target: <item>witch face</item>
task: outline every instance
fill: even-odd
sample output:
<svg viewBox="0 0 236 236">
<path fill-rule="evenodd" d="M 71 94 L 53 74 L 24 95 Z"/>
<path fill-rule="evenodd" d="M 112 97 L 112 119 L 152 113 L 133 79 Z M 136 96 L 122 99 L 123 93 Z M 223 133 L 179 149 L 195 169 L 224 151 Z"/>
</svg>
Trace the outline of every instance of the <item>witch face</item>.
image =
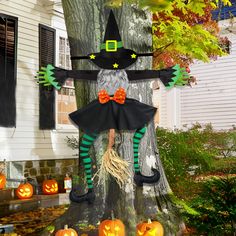
<svg viewBox="0 0 236 236">
<path fill-rule="evenodd" d="M 98 86 L 98 91 L 102 90 L 106 90 L 109 95 L 113 95 L 119 88 L 123 88 L 126 92 L 127 91 L 129 83 L 128 77 L 126 71 L 124 70 L 110 70 L 102 69 L 98 74 L 97 80 Z"/>
</svg>

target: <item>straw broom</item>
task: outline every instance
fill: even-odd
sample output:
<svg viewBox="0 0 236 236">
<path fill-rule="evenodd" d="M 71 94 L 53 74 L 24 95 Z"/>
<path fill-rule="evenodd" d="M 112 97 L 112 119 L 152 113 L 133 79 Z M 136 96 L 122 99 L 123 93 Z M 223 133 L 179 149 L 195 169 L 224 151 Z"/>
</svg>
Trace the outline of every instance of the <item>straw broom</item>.
<svg viewBox="0 0 236 236">
<path fill-rule="evenodd" d="M 101 166 L 97 173 L 99 178 L 99 184 L 106 177 L 108 173 L 114 177 L 120 188 L 124 186 L 127 181 L 127 179 L 131 176 L 128 166 L 129 168 L 129 163 L 126 161 L 120 158 L 117 152 L 112 148 L 114 144 L 115 134 L 115 129 L 110 129 L 108 135 L 108 146 L 102 158 Z"/>
</svg>

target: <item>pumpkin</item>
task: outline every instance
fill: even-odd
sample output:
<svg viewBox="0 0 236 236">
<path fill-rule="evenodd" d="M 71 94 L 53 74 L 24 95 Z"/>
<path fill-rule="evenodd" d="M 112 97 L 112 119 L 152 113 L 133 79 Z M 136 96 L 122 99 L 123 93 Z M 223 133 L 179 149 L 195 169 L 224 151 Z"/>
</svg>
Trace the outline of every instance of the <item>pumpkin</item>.
<svg viewBox="0 0 236 236">
<path fill-rule="evenodd" d="M 112 215 L 112 219 L 110 220 L 107 219 L 107 220 L 102 221 L 100 225 L 99 226 L 99 236 L 125 236 L 125 227 L 122 221 L 118 219 L 114 219 L 113 212 Z"/>
<path fill-rule="evenodd" d="M 68 225 L 66 225 L 65 224 L 64 229 L 61 229 L 56 232 L 55 236 L 78 236 L 77 232 L 73 229 L 72 228 L 68 228 Z"/>
<path fill-rule="evenodd" d="M 26 182 L 27 183 L 21 183 L 16 190 L 16 194 L 19 199 L 28 199 L 32 197 L 33 193 L 33 187 L 30 183 Z"/>
<path fill-rule="evenodd" d="M 137 228 L 136 235 L 137 236 L 163 236 L 164 234 L 164 230 L 162 225 L 157 221 L 151 221 L 150 219 L 146 222 L 142 222 L 137 225 L 136 230 Z"/>
<path fill-rule="evenodd" d="M 44 180 L 42 186 L 43 193 L 47 195 L 50 195 L 58 193 L 58 184 L 56 180 L 54 179 L 47 179 L 49 180 Z"/>
<path fill-rule="evenodd" d="M 0 173 L 0 189 L 1 189 L 5 188 L 6 182 L 6 176 L 4 174 Z"/>
</svg>

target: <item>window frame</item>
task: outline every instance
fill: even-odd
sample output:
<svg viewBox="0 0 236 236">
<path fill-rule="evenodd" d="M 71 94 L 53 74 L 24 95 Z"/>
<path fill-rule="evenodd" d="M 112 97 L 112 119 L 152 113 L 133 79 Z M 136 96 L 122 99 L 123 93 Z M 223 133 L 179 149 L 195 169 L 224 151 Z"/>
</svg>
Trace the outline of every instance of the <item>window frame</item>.
<svg viewBox="0 0 236 236">
<path fill-rule="evenodd" d="M 60 132 L 64 132 L 63 131 L 70 133 L 70 132 L 73 133 L 79 130 L 72 124 L 59 124 L 58 121 L 58 103 L 57 105 L 58 99 L 58 97 L 59 95 L 57 90 L 55 96 L 55 101 L 56 121 L 56 130 Z M 60 38 L 63 38 L 68 39 L 68 37 L 67 33 L 63 31 L 58 31 L 57 29 L 56 42 L 56 66 L 60 67 L 59 66 L 59 56 L 60 52 L 59 50 Z M 71 88 L 70 86 L 66 86 L 64 87 Z"/>
</svg>

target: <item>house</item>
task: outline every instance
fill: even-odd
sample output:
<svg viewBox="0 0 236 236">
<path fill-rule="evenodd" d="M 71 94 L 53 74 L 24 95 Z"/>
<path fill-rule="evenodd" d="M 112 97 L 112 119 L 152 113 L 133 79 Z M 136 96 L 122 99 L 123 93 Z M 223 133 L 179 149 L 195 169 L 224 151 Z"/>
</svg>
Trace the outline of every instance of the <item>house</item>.
<svg viewBox="0 0 236 236">
<path fill-rule="evenodd" d="M 194 123 L 207 124 L 211 123 L 214 129 L 220 130 L 223 129 L 232 129 L 236 124 L 236 42 L 236 23 L 235 18 L 229 18 L 236 15 L 236 1 L 234 0 L 232 7 L 224 7 L 213 12 L 214 19 L 219 19 L 219 25 L 221 29 L 221 35 L 228 37 L 231 42 L 231 51 L 229 55 L 217 58 L 217 60 L 212 60 L 208 63 L 196 62 L 191 66 L 191 72 L 197 79 L 197 85 L 193 86 L 194 87 L 175 88 L 167 92 L 163 86 L 158 90 L 154 91 L 154 103 L 159 103 L 159 126 L 160 126 L 172 129 L 176 128 L 191 127 Z"/>
<path fill-rule="evenodd" d="M 55 94 L 51 91 L 39 87 L 33 78 L 40 65 L 51 63 L 64 68 L 70 68 L 70 57 L 66 29 L 60 1 L 38 0 L 1 0 L 0 11 L 0 93 L 1 102 L 0 127 L 0 161 L 6 160 L 6 171 L 9 179 L 22 179 L 26 177 L 37 178 L 39 183 L 47 175 L 63 175 L 77 172 L 77 151 L 68 147 L 65 140 L 67 136 L 78 136 L 78 130 L 68 121 L 67 114 L 75 109 L 75 101 L 74 90 L 72 81 L 68 81 L 64 88 Z M 191 68 L 192 73 L 198 78 L 198 84 L 192 88 L 175 88 L 167 92 L 161 84 L 159 90 L 154 91 L 154 104 L 159 107 L 159 115 L 156 119 L 161 127 L 178 128 L 191 125 L 196 122 L 203 123 L 211 123 L 217 129 L 229 129 L 235 124 L 236 116 L 236 81 L 234 77 L 236 73 L 236 35 L 225 30 L 222 34 L 226 32 L 232 43 L 232 50 L 230 55 L 218 59 L 207 64 L 197 62 Z M 221 21 L 222 28 L 230 27 L 229 20 Z M 50 99 L 52 105 L 47 108 L 48 114 L 43 108 L 47 106 L 45 99 Z"/>
<path fill-rule="evenodd" d="M 51 63 L 64 68 L 70 68 L 70 55 L 65 24 L 61 4 L 57 1 L 35 0 L 1 0 L 0 9 L 0 94 L 1 101 L 0 128 L 0 161 L 6 160 L 6 170 L 8 178 L 21 180 L 25 177 L 37 178 L 39 182 L 47 175 L 63 175 L 77 172 L 77 150 L 73 150 L 66 145 L 66 137 L 78 136 L 78 130 L 68 121 L 67 114 L 76 109 L 73 84 L 70 80 L 61 91 L 54 94 L 54 92 L 44 88 L 39 88 L 34 78 L 37 70 L 46 63 Z M 49 99 L 53 102 L 51 106 L 46 108 L 47 113 L 42 107 L 47 105 L 44 99 Z"/>
</svg>

